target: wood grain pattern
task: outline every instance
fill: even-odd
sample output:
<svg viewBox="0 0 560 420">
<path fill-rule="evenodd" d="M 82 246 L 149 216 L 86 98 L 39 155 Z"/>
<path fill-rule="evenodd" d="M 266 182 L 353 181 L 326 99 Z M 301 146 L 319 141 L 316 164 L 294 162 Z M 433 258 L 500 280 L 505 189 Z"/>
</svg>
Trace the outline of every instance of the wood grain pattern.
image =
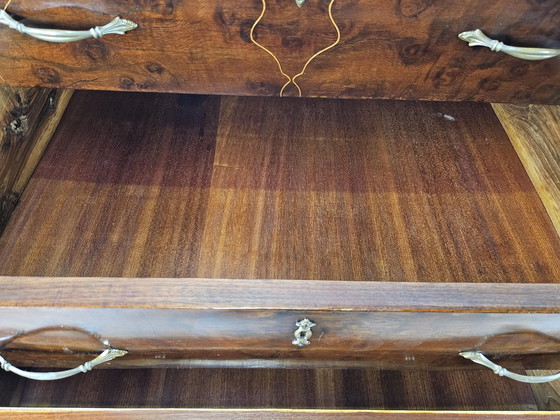
<svg viewBox="0 0 560 420">
<path fill-rule="evenodd" d="M 539 410 L 548 411 L 560 411 L 560 385 L 557 380 L 549 383 L 539 384 L 533 384 L 531 385 L 536 401 Z M 552 375 L 558 373 L 558 371 L 552 371 L 527 371 L 527 375 L 541 376 Z"/>
<path fill-rule="evenodd" d="M 193 272 L 197 263 L 202 221 L 205 212 L 212 165 L 219 98 L 156 95 L 146 97 L 139 94 L 103 99 L 103 95 L 82 93 L 76 97 L 57 134 L 57 139 L 70 142 L 66 144 L 55 142 L 47 153 L 53 160 L 45 159 L 35 178 L 46 190 L 33 192 L 33 186 L 27 189 L 28 198 L 34 196 L 44 204 L 27 208 L 17 217 L 34 237 L 0 244 L 2 264 L 14 266 L 23 264 L 36 273 L 56 272 L 64 276 L 79 273 L 80 276 L 102 272 L 109 276 L 150 275 L 161 272 L 171 277 Z M 20 259 L 11 252 L 23 246 L 31 251 Z M 75 258 L 68 252 L 71 248 L 84 258 Z M 41 232 L 52 239 L 42 243 Z M 52 231 L 64 227 L 65 233 Z M 31 249 L 24 242 L 35 244 Z M 96 98 L 104 103 L 95 105 Z M 10 239 L 7 233 L 2 239 Z"/>
<path fill-rule="evenodd" d="M 23 191 L 51 138 L 64 112 L 72 94 L 72 90 L 59 90 L 35 88 L 28 89 L 2 87 L 0 92 L 0 234 L 1 234 Z"/>
<path fill-rule="evenodd" d="M 514 147 L 540 196 L 547 211 L 559 234 L 560 234 L 560 108 L 549 106 L 521 106 L 498 104 L 494 104 L 493 108 L 509 136 Z"/>
<path fill-rule="evenodd" d="M 358 420 L 375 419 L 404 419 L 411 420 L 426 419 L 447 420 L 466 419 L 499 420 L 507 418 L 521 418 L 525 420 L 542 420 L 555 419 L 558 414 L 539 413 L 506 412 L 502 413 L 482 412 L 397 412 L 361 410 L 356 412 L 336 411 L 309 411 L 291 410 L 287 411 L 277 410 L 187 410 L 183 409 L 165 410 L 129 410 L 115 409 L 111 410 L 57 409 L 14 409 L 0 410 L 0 418 L 12 419 L 55 420 L 81 420 L 95 418 L 101 420 L 140 420 L 157 418 L 166 420 L 171 419 L 175 420 L 187 418 L 204 419 L 221 419 L 225 417 L 235 420 L 248 419 L 260 419 L 265 415 L 267 419 L 278 420 L 341 418 Z"/>
<path fill-rule="evenodd" d="M 0 376 L 0 407 L 18 406 L 22 391 L 24 386 L 23 379 L 15 375 L 8 375 L 3 372 Z"/>
<path fill-rule="evenodd" d="M 198 277 L 405 281 L 416 282 L 555 282 L 559 277 L 560 242 L 545 217 L 528 226 L 542 208 L 506 137 L 487 107 L 474 105 L 323 101 L 238 98 L 223 98 L 222 103 L 212 182 Z"/>
<path fill-rule="evenodd" d="M 558 103 L 560 99 L 559 59 L 536 62 L 526 62 L 482 48 L 472 49 L 456 37 L 463 31 L 480 28 L 490 35 L 514 45 L 559 48 L 560 33 L 557 23 L 560 10 L 558 2 L 519 2 L 474 0 L 470 1 L 450 0 L 445 2 L 400 0 L 361 0 L 349 2 L 335 2 L 333 14 L 342 32 L 341 44 L 314 60 L 300 82 L 306 96 L 492 101 L 497 102 Z M 0 28 L 0 65 L 2 76 L 11 85 L 62 87 L 97 89 L 259 95 L 277 95 L 285 81 L 272 58 L 249 41 L 249 30 L 261 11 L 261 2 L 161 0 L 146 2 L 131 0 L 95 2 L 76 0 L 62 3 L 57 0 L 20 0 L 10 5 L 9 11 L 28 24 L 71 29 L 82 29 L 106 23 L 118 14 L 139 23 L 139 28 L 125 36 L 116 36 L 65 45 L 54 45 L 31 39 L 4 27 Z M 327 17 L 327 1 L 308 0 L 302 9 L 281 0 L 268 0 L 268 10 L 255 32 L 259 42 L 274 52 L 290 75 L 300 72 L 306 59 L 335 40 L 335 32 Z M 292 95 L 296 93 L 292 87 L 285 93 Z"/>
<path fill-rule="evenodd" d="M 129 351 L 127 355 L 104 364 L 102 368 L 164 366 L 325 367 L 431 368 L 448 369 L 459 367 L 479 370 L 483 368 L 459 356 L 459 351 L 480 350 L 508 368 L 521 359 L 527 368 L 559 368 L 560 334 L 557 314 L 416 313 L 410 312 L 312 311 L 230 310 L 167 310 L 86 308 L 10 308 L 1 310 L 0 329 L 3 356 L 12 363 L 21 366 L 60 367 L 74 367 L 91 359 L 105 347 L 100 340 L 107 340 L 112 347 Z M 312 344 L 303 349 L 292 344 L 296 322 L 306 317 L 316 323 Z"/>
<path fill-rule="evenodd" d="M 333 281 L 285 280 L 251 280 L 172 278 L 115 278 L 63 277 L 59 278 L 39 277 L 0 277 L 0 307 L 112 308 L 217 310 L 250 309 L 335 311 L 418 312 L 448 312 L 521 313 L 560 313 L 560 284 L 435 283 Z"/>
<path fill-rule="evenodd" d="M 516 355 L 532 361 L 530 367 L 553 367 L 558 347 L 557 283 L 559 277 L 560 240 L 498 120 L 481 104 L 436 104 L 354 101 L 198 97 L 79 92 L 75 98 L 0 243 L 0 272 L 13 276 L 66 276 L 62 278 L 2 278 L 2 335 L 64 325 L 100 335 L 130 352 L 126 359 L 112 362 L 111 366 L 198 365 L 222 366 L 235 360 L 246 367 L 277 361 L 279 366 L 354 365 L 376 362 L 380 367 L 408 366 L 473 366 L 458 356 L 460 350 L 482 348 L 507 358 Z M 57 350 L 33 340 L 10 354 L 10 360 L 33 364 L 36 359 L 49 366 L 75 364 L 75 356 L 60 351 L 60 346 L 81 340 L 57 341 Z M 321 345 L 299 352 L 291 343 L 295 321 L 307 316 L 320 323 Z M 395 286 L 363 286 L 367 281 L 396 281 Z M 98 346 L 76 351 L 88 359 Z M 505 283 L 535 284 L 528 288 L 506 287 Z M 235 277 L 265 280 L 212 280 Z M 34 352 L 50 352 L 49 358 L 36 357 Z M 344 284 L 349 280 L 361 281 L 351 288 Z M 104 276 L 77 279 L 69 276 Z M 189 275 L 208 278 L 188 280 Z M 468 282 L 478 284 L 468 291 Z"/>
<path fill-rule="evenodd" d="M 0 274 L 26 276 L 179 277 L 299 279 L 430 282 L 555 283 L 560 277 L 560 242 L 536 192 L 501 127 L 488 106 L 471 104 L 434 104 L 357 101 L 326 101 L 226 98 L 209 98 L 205 101 L 179 96 L 79 93 L 28 188 L 23 205 L 0 240 Z"/>
<path fill-rule="evenodd" d="M 348 370 L 336 369 L 293 370 L 263 369 L 254 370 L 242 369 L 152 369 L 146 370 L 112 371 L 95 371 L 60 382 L 41 383 L 26 380 L 19 406 L 24 407 L 114 407 L 159 408 L 266 409 L 323 409 L 325 415 L 334 414 L 339 409 L 430 410 L 481 410 L 536 411 L 537 407 L 529 385 L 518 383 L 501 378 L 488 371 L 477 372 L 461 371 L 450 372 L 400 371 L 365 369 Z"/>
</svg>

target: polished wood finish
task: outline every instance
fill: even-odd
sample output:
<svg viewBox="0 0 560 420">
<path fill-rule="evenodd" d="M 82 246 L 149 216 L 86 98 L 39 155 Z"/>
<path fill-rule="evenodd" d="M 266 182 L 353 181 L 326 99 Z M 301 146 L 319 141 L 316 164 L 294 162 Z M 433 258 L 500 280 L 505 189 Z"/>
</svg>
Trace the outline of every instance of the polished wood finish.
<svg viewBox="0 0 560 420">
<path fill-rule="evenodd" d="M 81 420 L 94 418 L 101 420 L 149 420 L 155 418 L 166 420 L 170 419 L 175 420 L 188 418 L 203 419 L 222 419 L 226 417 L 233 420 L 250 419 L 261 419 L 265 417 L 272 420 L 319 419 L 332 419 L 346 418 L 354 420 L 383 419 L 421 420 L 425 419 L 448 420 L 466 419 L 499 420 L 509 418 L 519 418 L 525 420 L 551 420 L 557 418 L 557 414 L 540 413 L 505 412 L 501 413 L 481 412 L 395 412 L 364 410 L 356 411 L 330 410 L 326 411 L 318 410 L 305 411 L 297 410 L 189 410 L 182 409 L 164 410 L 149 409 L 139 410 L 127 410 L 111 409 L 101 410 L 67 409 L 63 410 L 57 409 L 0 409 L 0 418 L 19 420 L 19 419 L 48 420 Z"/>
<path fill-rule="evenodd" d="M 19 377 L 15 375 L 11 375 L 6 373 L 2 371 L 0 374 L 0 407 L 18 406 L 21 394 L 23 391 L 24 381 Z"/>
<path fill-rule="evenodd" d="M 514 147 L 537 190 L 553 223 L 560 235 L 560 108 L 551 106 L 520 106 L 501 104 L 494 104 L 493 108 L 509 136 Z"/>
<path fill-rule="evenodd" d="M 75 98 L 34 178 L 42 186 L 33 192 L 33 181 L 27 188 L 25 201 L 32 207 L 19 206 L 15 222 L 24 222 L 31 237 L 10 240 L 9 228 L 0 240 L 0 272 L 15 274 L 16 265 L 24 264 L 32 272 L 43 277 L 51 272 L 63 275 L 87 276 L 96 273 L 111 276 L 156 276 L 158 272 L 169 277 L 195 273 L 199 258 L 201 237 L 210 186 L 220 98 L 164 95 L 126 95 L 108 96 L 98 93 L 80 92 Z M 16 256 L 25 242 L 34 244 L 25 255 Z"/>
<path fill-rule="evenodd" d="M 489 371 L 455 371 L 451 372 L 399 371 L 364 369 L 313 369 L 154 369 L 144 370 L 97 370 L 65 380 L 52 382 L 23 381 L 17 406 L 22 407 L 174 408 L 255 409 L 320 409 L 339 410 L 343 409 L 412 410 L 483 410 L 534 411 L 538 409 L 530 385 L 501 378 Z M 12 375 L 0 374 L 0 380 Z"/>
<path fill-rule="evenodd" d="M 463 31 L 482 28 L 488 35 L 514 45 L 559 48 L 560 30 L 557 25 L 560 7 L 557 2 L 468 1 L 450 0 L 443 2 L 424 0 L 362 0 L 334 3 L 333 15 L 341 31 L 340 44 L 316 58 L 298 81 L 305 96 L 493 101 L 498 102 L 555 103 L 560 102 L 560 82 L 559 61 L 554 59 L 538 62 L 527 62 L 483 48 L 471 49 L 456 36 Z M 0 66 L 2 77 L 11 85 L 62 87 L 96 89 L 255 95 L 277 95 L 285 81 L 272 57 L 250 42 L 249 31 L 262 9 L 262 2 L 160 0 L 140 4 L 135 0 L 93 2 L 82 0 L 61 3 L 57 0 L 17 0 L 7 10 L 28 24 L 71 29 L 84 29 L 104 24 L 119 15 L 137 22 L 140 27 L 124 36 L 112 36 L 65 45 L 47 43 L 29 38 L 5 27 L 0 27 Z M 327 15 L 328 2 L 321 0 L 307 0 L 304 7 L 280 0 L 268 0 L 267 12 L 255 31 L 257 41 L 274 52 L 290 77 L 300 72 L 309 57 L 336 40 L 336 32 Z M 297 92 L 292 85 L 285 94 L 293 95 Z"/>
<path fill-rule="evenodd" d="M 547 216 L 543 217 L 541 203 L 491 110 L 482 105 L 349 101 L 296 101 L 244 98 L 223 98 L 213 171 L 198 277 L 306 279 L 430 282 L 503 282 L 546 283 L 560 279 L 560 244 Z"/>
<path fill-rule="evenodd" d="M 44 337 L 15 339 L 6 351 L 10 361 L 21 365 L 70 366 L 83 363 L 103 348 L 99 342 L 82 344 L 84 332 L 98 335 L 130 353 L 106 367 L 130 366 L 343 366 L 481 368 L 457 356 L 461 350 L 480 349 L 507 363 L 520 356 L 531 368 L 558 367 L 558 283 L 560 276 L 560 239 L 501 126 L 486 104 L 469 104 L 198 97 L 170 95 L 79 92 L 74 100 L 0 243 L 0 273 L 10 275 L 1 279 L 2 301 L 1 333 L 8 339 L 18 331 L 30 332 L 64 325 L 54 343 L 46 343 Z M 296 322 L 306 316 L 317 322 L 313 345 L 301 350 L 291 344 Z"/>
<path fill-rule="evenodd" d="M 0 87 L 0 235 L 3 230 L 23 191 L 52 136 L 64 112 L 72 94 L 72 90 L 59 90 L 39 88 L 16 88 Z"/>
<path fill-rule="evenodd" d="M 159 95 L 82 93 L 76 96 L 72 106 L 28 188 L 25 199 L 0 241 L 0 274 L 16 276 L 189 277 L 216 278 L 314 279 L 346 281 L 552 283 L 560 279 L 560 240 L 498 120 L 485 105 L 279 99 L 223 98 L 205 98 Z"/>
<path fill-rule="evenodd" d="M 13 277 L 0 276 L 0 307 L 14 307 L 73 308 L 77 306 L 88 308 L 173 309 L 203 310 L 208 309 L 223 310 L 244 309 L 255 310 L 259 309 L 313 311 L 441 312 L 528 313 L 554 314 L 560 312 L 560 304 L 557 298 L 560 292 L 560 285 L 554 284 L 437 283 L 381 282 L 289 280 L 281 280 L 165 278 Z"/>
<path fill-rule="evenodd" d="M 3 341 L 3 356 L 13 364 L 23 366 L 74 367 L 91 359 L 105 347 L 100 340 L 108 341 L 112 347 L 129 351 L 127 355 L 109 362 L 101 367 L 187 366 L 254 367 L 307 367 L 328 366 L 337 367 L 374 366 L 380 368 L 482 368 L 458 355 L 463 350 L 482 350 L 496 361 L 510 367 L 513 361 L 523 358 L 527 368 L 557 368 L 560 331 L 557 314 L 414 313 L 410 312 L 224 310 L 168 310 L 80 308 L 69 309 L 47 308 L 10 308 L 1 310 L 0 331 Z M 292 344 L 296 322 L 306 317 L 316 323 L 312 344 L 303 349 Z M 92 341 L 93 334 L 100 339 Z M 17 331 L 26 333 L 18 336 Z"/>
<path fill-rule="evenodd" d="M 547 383 L 539 384 L 533 384 L 531 385 L 536 401 L 539 410 L 548 411 L 560 411 L 560 387 L 559 380 Z M 527 373 L 531 375 L 538 376 L 554 375 L 559 371 L 528 371 Z"/>
</svg>

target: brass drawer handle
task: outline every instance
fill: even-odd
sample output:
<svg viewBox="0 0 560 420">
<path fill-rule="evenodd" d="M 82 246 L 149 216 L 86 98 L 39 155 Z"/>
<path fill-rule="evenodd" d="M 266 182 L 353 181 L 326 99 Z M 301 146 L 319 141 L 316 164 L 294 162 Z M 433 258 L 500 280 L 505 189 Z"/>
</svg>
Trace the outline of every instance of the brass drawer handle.
<svg viewBox="0 0 560 420">
<path fill-rule="evenodd" d="M 115 349 L 107 349 L 92 360 L 72 369 L 56 372 L 31 372 L 22 370 L 12 365 L 1 356 L 0 357 L 0 368 L 8 372 L 11 372 L 23 377 L 34 380 L 46 381 L 63 379 L 80 373 L 86 373 L 91 370 L 96 366 L 127 354 L 127 351 Z"/>
<path fill-rule="evenodd" d="M 560 55 L 560 49 L 531 48 L 521 47 L 515 47 L 507 45 L 500 41 L 494 40 L 486 36 L 480 29 L 475 29 L 477 30 L 464 32 L 458 35 L 461 40 L 468 42 L 470 47 L 479 46 L 487 47 L 493 51 L 502 52 L 521 59 L 530 60 L 542 60 L 554 57 Z"/>
<path fill-rule="evenodd" d="M 97 26 L 88 30 L 80 31 L 34 28 L 28 27 L 12 18 L 5 10 L 0 10 L 0 24 L 6 25 L 10 28 L 19 32 L 44 41 L 62 43 L 83 40 L 89 38 L 93 38 L 97 39 L 109 34 L 118 34 L 122 35 L 131 30 L 136 29 L 138 25 L 131 21 L 118 17 L 109 23 L 101 27 Z"/>
<path fill-rule="evenodd" d="M 532 376 L 522 375 L 511 372 L 504 368 L 494 363 L 484 356 L 481 352 L 475 351 L 468 351 L 459 353 L 461 356 L 474 362 L 489 368 L 496 374 L 500 376 L 504 376 L 517 381 L 527 383 L 544 383 L 553 381 L 560 378 L 560 373 L 548 376 Z"/>
</svg>

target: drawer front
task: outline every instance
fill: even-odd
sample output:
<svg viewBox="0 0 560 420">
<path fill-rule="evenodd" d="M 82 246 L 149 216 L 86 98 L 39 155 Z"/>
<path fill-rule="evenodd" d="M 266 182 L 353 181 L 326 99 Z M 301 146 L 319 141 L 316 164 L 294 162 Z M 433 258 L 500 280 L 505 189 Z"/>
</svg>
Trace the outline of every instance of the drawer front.
<svg viewBox="0 0 560 420">
<path fill-rule="evenodd" d="M 74 367 L 91 359 L 107 347 L 128 351 L 126 355 L 102 365 L 108 367 L 208 366 L 290 367 L 332 366 L 337 367 L 362 366 L 388 368 L 436 367 L 440 368 L 475 367 L 472 363 L 460 357 L 460 351 L 482 351 L 494 360 L 523 360 L 527 367 L 558 367 L 560 317 L 553 304 L 540 309 L 527 303 L 539 295 L 558 296 L 557 286 L 526 286 L 526 294 L 512 286 L 456 285 L 348 284 L 336 282 L 307 282 L 296 286 L 293 281 L 278 281 L 270 285 L 258 281 L 131 279 L 123 284 L 109 279 L 37 279 L 34 288 L 22 277 L 19 285 L 11 288 L 8 277 L 3 286 L 3 296 L 14 296 L 15 302 L 3 301 L 0 310 L 0 335 L 2 339 L 2 356 L 15 366 Z M 309 335 L 295 324 L 305 319 L 315 323 Z M 501 297 L 511 303 L 501 306 L 495 304 Z M 302 336 L 307 345 L 295 345 Z"/>
<path fill-rule="evenodd" d="M 314 367 L 443 368 L 471 367 L 472 363 L 460 358 L 459 352 L 467 350 L 482 351 L 494 360 L 523 360 L 534 367 L 558 367 L 559 338 L 560 334 L 559 315 L 543 314 L 528 315 L 494 314 L 393 313 L 290 311 L 210 311 L 121 309 L 90 309 L 15 308 L 1 311 L 2 324 L 0 328 L 3 337 L 9 337 L 18 331 L 20 335 L 4 341 L 2 356 L 15 366 L 74 367 L 91 359 L 107 346 L 129 352 L 125 356 L 106 363 L 104 367 L 223 366 L 275 367 Z M 294 344 L 295 323 L 307 318 L 315 323 L 308 344 L 301 347 Z"/>
<path fill-rule="evenodd" d="M 65 44 L 53 44 L 30 38 L 4 26 L 0 26 L 0 73 L 7 84 L 99 89 L 279 96 L 283 86 L 285 96 L 303 95 L 310 96 L 555 103 L 560 103 L 560 61 L 558 57 L 540 61 L 526 61 L 480 47 L 473 49 L 457 37 L 459 33 L 480 28 L 488 35 L 511 45 L 560 48 L 560 3 L 556 1 L 492 2 L 483 1 L 373 0 L 333 1 L 330 16 L 328 0 L 306 0 L 300 9 L 293 0 L 253 0 L 249 2 L 182 0 L 142 2 L 131 0 L 112 2 L 90 2 L 75 0 L 64 5 L 52 0 L 20 0 L 10 5 L 8 12 L 27 25 L 71 29 L 84 29 L 103 24 L 118 16 L 134 21 L 139 27 L 123 36 L 115 35 Z M 330 46 L 327 50 L 305 65 L 314 54 Z M 303 71 L 296 84 L 287 83 Z"/>
</svg>

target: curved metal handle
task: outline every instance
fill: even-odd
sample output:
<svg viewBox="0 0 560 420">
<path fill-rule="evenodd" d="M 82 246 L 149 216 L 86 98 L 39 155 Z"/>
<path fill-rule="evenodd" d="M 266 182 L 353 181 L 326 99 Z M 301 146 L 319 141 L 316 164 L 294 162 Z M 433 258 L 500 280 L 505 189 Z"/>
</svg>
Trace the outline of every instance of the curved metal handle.
<svg viewBox="0 0 560 420">
<path fill-rule="evenodd" d="M 461 40 L 468 42 L 470 47 L 479 46 L 487 47 L 493 51 L 502 52 L 521 59 L 530 60 L 542 60 L 554 57 L 560 55 L 560 49 L 530 48 L 509 46 L 500 41 L 494 40 L 486 36 L 480 29 L 475 29 L 477 30 L 464 32 L 458 35 Z"/>
<path fill-rule="evenodd" d="M 77 41 L 89 38 L 93 38 L 97 39 L 109 34 L 118 34 L 122 35 L 131 30 L 135 29 L 139 26 L 131 21 L 118 17 L 106 25 L 100 27 L 98 26 L 88 30 L 80 31 L 50 29 L 34 28 L 28 27 L 12 18 L 6 11 L 0 9 L 0 24 L 6 25 L 10 28 L 19 32 L 44 41 L 61 43 Z"/>
<path fill-rule="evenodd" d="M 460 352 L 459 354 L 463 357 L 477 363 L 489 368 L 496 374 L 500 376 L 504 376 L 514 380 L 526 383 L 544 383 L 553 381 L 560 378 L 560 373 L 548 376 L 532 376 L 522 375 L 511 372 L 504 368 L 494 363 L 484 356 L 481 352 L 475 351 Z"/>
<path fill-rule="evenodd" d="M 34 380 L 40 380 L 42 381 L 63 379 L 80 373 L 86 373 L 91 370 L 96 366 L 127 354 L 127 351 L 115 349 L 107 349 L 95 358 L 92 360 L 72 369 L 58 372 L 31 372 L 22 370 L 12 365 L 1 356 L 0 357 L 0 368 L 8 372 L 11 372 L 26 378 Z"/>
</svg>

